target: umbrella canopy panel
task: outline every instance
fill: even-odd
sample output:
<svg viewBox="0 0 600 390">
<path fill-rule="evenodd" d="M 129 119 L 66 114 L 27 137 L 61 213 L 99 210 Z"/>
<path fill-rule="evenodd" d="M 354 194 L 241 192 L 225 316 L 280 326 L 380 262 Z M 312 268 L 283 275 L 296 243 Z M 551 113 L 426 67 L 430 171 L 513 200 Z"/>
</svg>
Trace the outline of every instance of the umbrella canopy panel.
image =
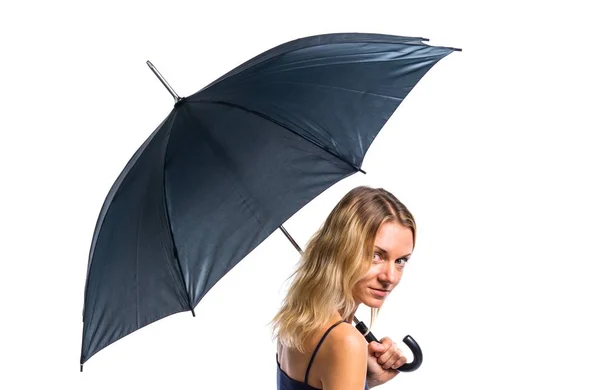
<svg viewBox="0 0 600 390">
<path fill-rule="evenodd" d="M 201 103 L 182 104 L 176 119 L 167 153 L 165 186 L 173 236 L 193 307 L 221 277 L 298 210 L 334 183 L 355 172 L 354 168 L 311 143 L 271 122 L 244 110 L 221 105 Z"/>
</svg>

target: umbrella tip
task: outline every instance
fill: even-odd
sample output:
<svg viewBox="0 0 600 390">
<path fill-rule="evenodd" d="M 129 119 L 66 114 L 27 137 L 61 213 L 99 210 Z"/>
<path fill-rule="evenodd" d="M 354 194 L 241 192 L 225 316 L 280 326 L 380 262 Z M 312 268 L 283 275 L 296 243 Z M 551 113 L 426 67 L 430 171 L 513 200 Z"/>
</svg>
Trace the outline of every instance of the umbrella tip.
<svg viewBox="0 0 600 390">
<path fill-rule="evenodd" d="M 175 100 L 175 103 L 178 103 L 181 99 L 175 92 L 173 89 L 164 78 L 152 63 L 149 60 L 145 62 L 151 70 L 169 92 Z"/>
<path fill-rule="evenodd" d="M 80 364 L 80 372 L 84 371 L 83 370 L 83 364 Z"/>
</svg>

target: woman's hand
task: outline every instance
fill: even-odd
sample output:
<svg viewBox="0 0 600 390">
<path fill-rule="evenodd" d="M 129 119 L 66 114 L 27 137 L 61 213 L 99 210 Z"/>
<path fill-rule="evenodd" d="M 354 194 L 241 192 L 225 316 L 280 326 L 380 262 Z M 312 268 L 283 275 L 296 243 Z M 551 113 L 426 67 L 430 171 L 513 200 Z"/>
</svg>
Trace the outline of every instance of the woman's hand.
<svg viewBox="0 0 600 390">
<path fill-rule="evenodd" d="M 368 348 L 367 371 L 367 381 L 370 388 L 387 382 L 398 374 L 397 368 L 405 364 L 407 360 L 395 343 L 390 339 L 384 336 L 379 344 L 374 341 L 369 343 Z"/>
</svg>

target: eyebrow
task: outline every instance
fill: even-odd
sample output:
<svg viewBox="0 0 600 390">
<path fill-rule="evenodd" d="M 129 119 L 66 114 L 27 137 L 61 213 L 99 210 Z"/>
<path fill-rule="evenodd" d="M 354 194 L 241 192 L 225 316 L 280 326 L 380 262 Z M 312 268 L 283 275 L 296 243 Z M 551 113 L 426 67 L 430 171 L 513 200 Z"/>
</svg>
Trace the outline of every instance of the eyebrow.
<svg viewBox="0 0 600 390">
<path fill-rule="evenodd" d="M 375 245 L 375 248 L 380 251 L 387 256 L 388 254 L 388 252 L 384 249 L 380 247 Z M 411 256 L 412 252 L 407 254 L 403 256 L 402 256 L 395 260 L 406 258 L 407 258 L 408 261 L 408 258 Z"/>
</svg>

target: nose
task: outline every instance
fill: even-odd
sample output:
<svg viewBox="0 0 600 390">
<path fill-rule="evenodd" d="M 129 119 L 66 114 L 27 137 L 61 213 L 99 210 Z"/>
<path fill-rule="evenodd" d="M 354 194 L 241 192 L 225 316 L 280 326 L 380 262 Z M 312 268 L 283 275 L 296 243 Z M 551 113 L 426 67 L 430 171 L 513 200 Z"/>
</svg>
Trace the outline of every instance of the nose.
<svg viewBox="0 0 600 390">
<path fill-rule="evenodd" d="M 401 277 L 401 272 L 396 266 L 395 262 L 386 262 L 383 269 L 379 276 L 379 278 L 382 283 L 394 285 L 398 283 Z"/>
</svg>

